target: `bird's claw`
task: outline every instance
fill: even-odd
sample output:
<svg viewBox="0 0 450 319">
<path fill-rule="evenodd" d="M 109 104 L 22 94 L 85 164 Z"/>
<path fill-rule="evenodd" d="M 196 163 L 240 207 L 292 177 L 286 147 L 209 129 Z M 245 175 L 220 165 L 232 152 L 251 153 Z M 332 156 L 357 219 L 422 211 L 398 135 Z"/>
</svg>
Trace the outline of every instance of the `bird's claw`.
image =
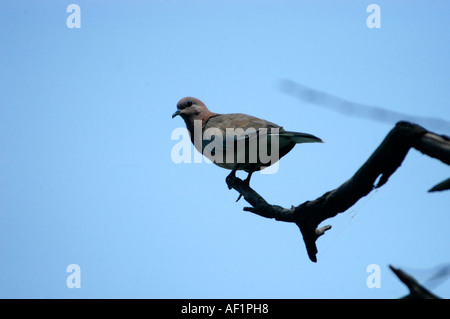
<svg viewBox="0 0 450 319">
<path fill-rule="evenodd" d="M 243 181 L 244 185 L 248 186 L 249 187 L 251 175 L 250 173 L 249 176 Z M 240 194 L 236 201 L 237 202 L 241 199 L 243 195 L 242 194 L 241 192 Z"/>
<path fill-rule="evenodd" d="M 232 188 L 236 180 L 236 176 L 233 174 L 231 174 L 226 177 L 226 182 L 229 189 L 233 189 Z"/>
</svg>

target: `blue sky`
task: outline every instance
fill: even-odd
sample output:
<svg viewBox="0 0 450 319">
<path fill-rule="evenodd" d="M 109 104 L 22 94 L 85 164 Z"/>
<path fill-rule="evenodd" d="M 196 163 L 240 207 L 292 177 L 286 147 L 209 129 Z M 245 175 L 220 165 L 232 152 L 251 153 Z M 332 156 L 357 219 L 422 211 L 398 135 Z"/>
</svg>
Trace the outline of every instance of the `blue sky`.
<svg viewBox="0 0 450 319">
<path fill-rule="evenodd" d="M 309 262 L 299 230 L 295 225 L 273 221 L 242 211 L 246 201 L 235 202 L 238 193 L 228 190 L 225 181 L 228 171 L 207 163 L 173 163 L 170 153 L 177 141 L 171 139 L 172 130 L 185 126 L 180 118 L 170 119 L 180 98 L 193 95 L 205 102 L 213 112 L 224 113 L 241 112 L 264 118 L 290 130 L 311 133 L 325 140 L 324 144 L 301 144 L 281 161 L 278 173 L 271 175 L 254 174 L 251 185 L 271 203 L 289 207 L 315 198 L 343 183 L 362 165 L 394 125 L 346 116 L 301 101 L 280 91 L 280 81 L 287 79 L 359 103 L 383 107 L 391 111 L 450 120 L 449 1 L 175 1 L 5 1 L 0 1 L 0 150 L 0 298 L 397 298 L 408 292 L 388 268 L 389 264 L 422 276 L 435 267 L 450 263 L 449 193 L 427 194 L 428 189 L 449 176 L 449 167 L 413 150 L 387 184 L 363 199 L 345 213 L 323 223 L 334 227 L 318 240 L 318 263 Z M 373 2 L 381 7 L 381 29 L 368 29 L 366 7 Z M 66 267 L 72 263 L 81 266 L 81 288 L 68 289 Z M 81 8 L 81 28 L 68 28 L 66 7 L 73 2 Z M 368 265 L 379 264 L 381 271 L 381 288 L 367 288 Z M 443 297 L 450 297 L 450 279 L 432 291 Z"/>
</svg>

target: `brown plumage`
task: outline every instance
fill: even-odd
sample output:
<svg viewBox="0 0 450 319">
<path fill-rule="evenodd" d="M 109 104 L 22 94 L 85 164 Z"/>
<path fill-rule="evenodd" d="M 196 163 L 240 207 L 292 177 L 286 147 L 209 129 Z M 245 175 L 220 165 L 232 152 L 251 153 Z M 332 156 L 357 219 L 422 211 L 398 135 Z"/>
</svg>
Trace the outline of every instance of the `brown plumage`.
<svg viewBox="0 0 450 319">
<path fill-rule="evenodd" d="M 286 131 L 281 127 L 271 122 L 248 115 L 239 113 L 229 114 L 219 114 L 210 111 L 203 102 L 196 98 L 186 97 L 177 102 L 177 110 L 171 117 L 182 116 L 190 135 L 191 140 L 198 151 L 207 157 L 218 166 L 233 170 L 226 179 L 230 189 L 235 179 L 235 170 L 244 170 L 249 173 L 245 181 L 249 183 L 252 173 L 275 163 L 282 157 L 292 150 L 297 143 L 322 142 L 322 140 L 310 134 Z M 264 161 L 260 154 L 262 142 L 267 144 L 267 156 L 275 155 L 268 161 Z M 207 133 L 211 133 L 215 136 L 214 140 L 208 138 Z M 195 136 L 198 131 L 202 136 Z M 272 149 L 273 145 L 279 149 Z"/>
</svg>

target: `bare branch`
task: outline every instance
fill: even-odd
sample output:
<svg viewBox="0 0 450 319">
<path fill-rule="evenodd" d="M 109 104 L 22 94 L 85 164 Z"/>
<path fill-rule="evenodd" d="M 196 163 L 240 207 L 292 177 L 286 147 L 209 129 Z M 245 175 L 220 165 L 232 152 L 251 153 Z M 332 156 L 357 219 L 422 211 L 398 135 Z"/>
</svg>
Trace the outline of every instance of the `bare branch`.
<svg viewBox="0 0 450 319">
<path fill-rule="evenodd" d="M 445 180 L 436 185 L 429 190 L 429 192 L 441 191 L 445 190 L 449 190 L 450 188 L 450 178 L 449 178 Z"/>
<path fill-rule="evenodd" d="M 286 222 L 293 222 L 300 228 L 310 260 L 316 262 L 317 247 L 316 240 L 332 227 L 328 225 L 318 229 L 319 224 L 325 220 L 345 211 L 352 206 L 361 198 L 370 193 L 374 188 L 383 186 L 402 163 L 410 148 L 415 148 L 423 153 L 440 160 L 444 163 L 450 164 L 450 137 L 429 132 L 421 126 L 405 122 L 399 122 L 389 133 L 380 145 L 358 171 L 348 180 L 339 187 L 322 195 L 316 199 L 288 209 L 267 203 L 264 198 L 246 184 L 241 179 L 237 178 L 232 188 L 238 191 L 252 207 L 245 207 L 244 210 L 254 213 L 260 216 Z M 378 185 L 374 185 L 379 178 Z"/>
<path fill-rule="evenodd" d="M 390 268 L 396 275 L 409 289 L 410 293 L 401 299 L 441 299 L 436 296 L 422 286 L 410 275 L 400 269 L 396 268 L 391 265 L 389 265 Z"/>
</svg>

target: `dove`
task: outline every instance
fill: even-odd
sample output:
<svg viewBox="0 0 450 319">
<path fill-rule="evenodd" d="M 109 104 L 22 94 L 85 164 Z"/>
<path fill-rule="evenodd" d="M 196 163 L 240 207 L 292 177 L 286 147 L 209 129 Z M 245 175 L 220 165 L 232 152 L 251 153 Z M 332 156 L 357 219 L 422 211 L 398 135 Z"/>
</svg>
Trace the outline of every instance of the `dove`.
<svg viewBox="0 0 450 319">
<path fill-rule="evenodd" d="M 319 138 L 311 134 L 288 131 L 276 124 L 250 115 L 239 113 L 222 114 L 211 112 L 201 100 L 193 97 L 184 97 L 177 104 L 177 110 L 173 113 L 172 118 L 179 116 L 183 119 L 190 134 L 191 141 L 199 152 L 208 158 L 215 164 L 231 171 L 226 180 L 227 185 L 231 189 L 236 178 L 236 170 L 245 170 L 248 174 L 244 182 L 249 185 L 252 174 L 275 163 L 293 149 L 296 144 L 303 143 L 324 142 Z"/>
</svg>

